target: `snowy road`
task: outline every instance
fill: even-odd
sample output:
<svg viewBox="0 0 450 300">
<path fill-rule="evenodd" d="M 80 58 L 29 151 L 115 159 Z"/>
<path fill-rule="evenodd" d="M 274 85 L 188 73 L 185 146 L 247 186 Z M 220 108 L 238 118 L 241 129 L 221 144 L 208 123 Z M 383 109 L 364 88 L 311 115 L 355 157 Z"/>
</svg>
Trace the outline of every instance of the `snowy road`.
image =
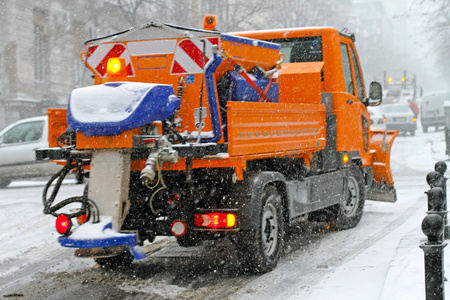
<svg viewBox="0 0 450 300">
<path fill-rule="evenodd" d="M 261 275 L 239 274 L 233 261 L 233 245 L 225 243 L 218 245 L 206 243 L 201 247 L 186 250 L 178 247 L 171 238 L 160 239 L 156 244 L 145 244 L 145 250 L 151 255 L 143 261 L 133 263 L 131 270 L 126 272 L 107 272 L 101 269 L 90 259 L 78 259 L 74 257 L 72 250 L 59 247 L 56 241 L 57 234 L 53 227 L 54 217 L 43 215 L 41 196 L 44 182 L 15 182 L 9 187 L 0 191 L 0 279 L 0 296 L 21 299 L 78 299 L 82 297 L 86 299 L 319 299 L 331 298 L 336 299 L 424 299 L 423 286 L 414 281 L 423 277 L 423 270 L 414 268 L 415 274 L 404 274 L 405 266 L 424 264 L 416 258 L 414 264 L 405 260 L 409 253 L 417 253 L 419 244 L 425 239 L 420 230 L 420 224 L 426 212 L 426 198 L 423 192 L 429 188 L 425 181 L 426 174 L 433 169 L 435 161 L 446 160 L 442 131 L 424 134 L 418 131 L 416 136 L 399 136 L 394 144 L 391 161 L 399 200 L 395 204 L 367 201 L 362 221 L 356 228 L 340 232 L 330 232 L 316 225 L 289 228 L 283 256 L 277 268 L 269 273 Z M 69 182 L 63 187 L 61 198 L 81 194 L 83 187 Z M 402 286 L 401 290 L 393 288 L 394 282 Z M 411 298 L 408 292 L 416 292 L 417 298 Z"/>
</svg>

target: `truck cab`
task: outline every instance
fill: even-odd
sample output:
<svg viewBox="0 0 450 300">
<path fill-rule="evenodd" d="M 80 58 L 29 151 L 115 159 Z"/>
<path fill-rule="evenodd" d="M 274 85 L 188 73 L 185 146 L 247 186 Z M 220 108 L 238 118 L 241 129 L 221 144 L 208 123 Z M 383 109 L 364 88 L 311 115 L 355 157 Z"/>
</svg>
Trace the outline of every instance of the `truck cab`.
<svg viewBox="0 0 450 300">
<path fill-rule="evenodd" d="M 367 173 L 372 173 L 373 164 L 376 135 L 385 134 L 381 131 L 370 130 L 370 115 L 366 107 L 381 105 L 381 85 L 375 82 L 370 84 L 369 98 L 366 94 L 365 85 L 355 45 L 355 38 L 353 34 L 342 32 L 330 27 L 321 28 L 303 28 L 232 33 L 241 36 L 264 40 L 280 44 L 284 59 L 280 72 L 280 101 L 285 101 L 307 103 L 324 103 L 327 107 L 327 127 L 330 136 L 335 136 L 335 139 L 327 139 L 327 151 L 340 153 L 344 152 L 348 153 L 350 160 L 359 163 Z M 383 168 L 383 170 L 375 170 L 376 183 L 387 182 L 392 185 L 393 180 L 389 170 Z M 320 160 L 325 164 L 320 169 L 333 168 L 329 158 Z M 383 138 L 384 143 L 388 143 L 395 138 L 395 133 L 392 132 Z M 291 78 L 287 74 L 296 73 L 297 79 L 293 84 Z M 284 74 L 289 82 L 283 83 Z M 381 162 L 385 165 L 390 162 Z"/>
</svg>

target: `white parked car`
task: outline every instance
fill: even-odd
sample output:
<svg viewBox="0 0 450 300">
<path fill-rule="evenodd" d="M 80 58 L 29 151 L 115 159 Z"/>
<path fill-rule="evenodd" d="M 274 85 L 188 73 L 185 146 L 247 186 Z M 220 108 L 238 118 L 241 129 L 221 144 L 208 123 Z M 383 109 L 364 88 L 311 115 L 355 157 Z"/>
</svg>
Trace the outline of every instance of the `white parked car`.
<svg viewBox="0 0 450 300">
<path fill-rule="evenodd" d="M 368 112 L 369 110 L 371 124 L 370 127 L 371 130 L 385 130 L 386 128 L 385 118 L 384 117 L 379 107 L 368 107 Z"/>
<path fill-rule="evenodd" d="M 0 188 L 7 187 L 12 180 L 52 175 L 59 171 L 62 167 L 54 163 L 48 161 L 40 161 L 36 160 L 35 148 L 46 148 L 49 146 L 48 139 L 48 117 L 44 116 L 31 118 L 24 119 L 10 125 L 0 132 Z"/>
</svg>

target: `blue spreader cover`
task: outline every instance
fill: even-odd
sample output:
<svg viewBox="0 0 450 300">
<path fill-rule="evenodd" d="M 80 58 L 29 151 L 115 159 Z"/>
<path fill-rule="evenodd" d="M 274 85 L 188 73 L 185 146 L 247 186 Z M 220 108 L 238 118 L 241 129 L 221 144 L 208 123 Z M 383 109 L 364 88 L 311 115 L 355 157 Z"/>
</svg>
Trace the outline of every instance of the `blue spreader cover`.
<svg viewBox="0 0 450 300">
<path fill-rule="evenodd" d="M 229 71 L 221 78 L 219 83 L 217 87 L 219 95 L 221 102 L 232 101 L 257 102 L 261 97 L 258 93 L 244 78 L 235 71 Z M 265 90 L 271 79 L 264 78 L 257 73 L 249 73 L 248 75 L 259 88 L 263 91 Z M 266 94 L 272 102 L 279 102 L 279 92 L 278 83 L 272 83 L 272 84 Z"/>
<path fill-rule="evenodd" d="M 127 130 L 134 129 L 155 121 L 163 121 L 170 117 L 175 111 L 180 108 L 180 99 L 175 96 L 172 85 L 131 82 L 114 82 L 80 88 L 73 90 L 70 96 L 67 116 L 67 120 L 69 128 L 74 131 L 81 132 L 87 136 L 118 135 Z"/>
<path fill-rule="evenodd" d="M 124 246 L 123 250 L 126 252 L 128 250 L 132 253 L 136 260 L 138 260 L 146 257 L 146 255 L 138 245 L 136 233 L 119 233 L 113 230 L 112 227 L 111 218 L 107 217 L 99 223 L 86 223 L 77 228 L 69 237 L 61 236 L 58 239 L 59 243 L 64 247 L 75 248 L 98 248 L 118 246 Z"/>
</svg>

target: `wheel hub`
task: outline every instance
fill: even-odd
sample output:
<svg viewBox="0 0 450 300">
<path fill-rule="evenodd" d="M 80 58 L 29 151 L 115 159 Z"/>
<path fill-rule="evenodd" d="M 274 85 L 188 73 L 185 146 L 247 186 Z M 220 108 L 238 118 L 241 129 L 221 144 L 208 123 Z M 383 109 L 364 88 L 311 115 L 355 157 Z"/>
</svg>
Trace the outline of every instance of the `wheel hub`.
<svg viewBox="0 0 450 300">
<path fill-rule="evenodd" d="M 275 251 L 278 240 L 278 224 L 277 220 L 276 209 L 273 205 L 269 204 L 264 209 L 262 221 L 262 241 L 265 254 L 268 256 L 272 255 Z"/>
<path fill-rule="evenodd" d="M 355 178 L 353 177 L 349 177 L 348 184 L 348 197 L 344 204 L 344 211 L 347 216 L 351 216 L 352 215 L 356 212 L 359 201 L 360 193 L 358 184 Z"/>
</svg>

